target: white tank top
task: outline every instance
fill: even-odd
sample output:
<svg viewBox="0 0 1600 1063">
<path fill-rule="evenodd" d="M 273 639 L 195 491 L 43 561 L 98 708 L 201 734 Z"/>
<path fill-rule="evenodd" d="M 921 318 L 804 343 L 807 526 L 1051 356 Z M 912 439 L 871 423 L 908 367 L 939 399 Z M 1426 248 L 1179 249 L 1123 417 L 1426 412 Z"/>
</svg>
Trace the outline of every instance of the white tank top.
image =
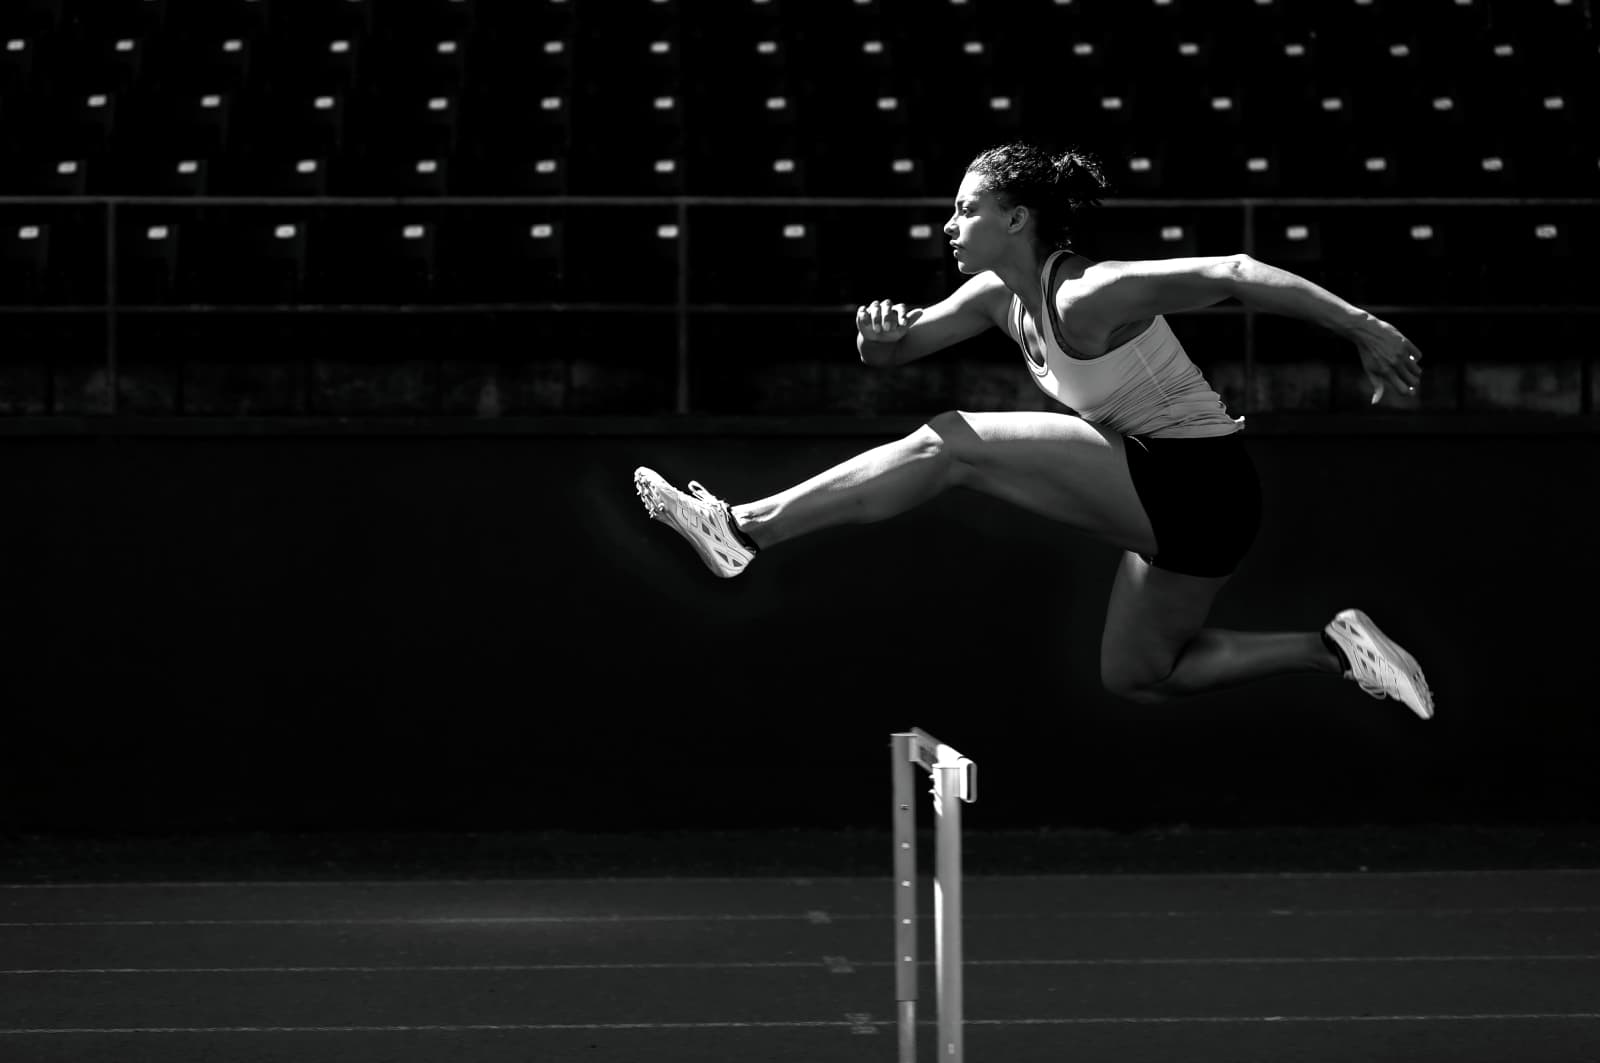
<svg viewBox="0 0 1600 1063">
<path fill-rule="evenodd" d="M 1138 336 L 1093 359 L 1074 358 L 1063 351 L 1051 322 L 1035 323 L 1034 330 L 1043 346 L 1042 357 L 1031 347 L 1025 326 L 1026 314 L 1020 299 L 1013 295 L 1006 327 L 1020 348 L 1035 382 L 1044 392 L 1091 423 L 1100 424 L 1124 435 L 1172 437 L 1205 437 L 1227 435 L 1244 429 L 1244 418 L 1231 419 L 1221 398 L 1208 384 L 1162 316 L 1156 316 L 1150 326 Z M 1061 250 L 1048 257 L 1042 275 L 1047 300 L 1052 267 Z"/>
</svg>

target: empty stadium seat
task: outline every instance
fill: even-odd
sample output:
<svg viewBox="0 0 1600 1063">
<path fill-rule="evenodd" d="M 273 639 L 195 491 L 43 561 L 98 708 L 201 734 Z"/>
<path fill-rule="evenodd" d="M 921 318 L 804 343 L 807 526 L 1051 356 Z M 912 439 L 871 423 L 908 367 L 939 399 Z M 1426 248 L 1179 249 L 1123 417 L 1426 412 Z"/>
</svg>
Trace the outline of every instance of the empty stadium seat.
<svg viewBox="0 0 1600 1063">
<path fill-rule="evenodd" d="M 831 218 L 817 209 L 767 207 L 736 211 L 728 210 L 700 211 L 690 242 L 691 266 L 691 297 L 696 301 L 800 305 L 841 301 L 840 271 L 828 263 L 849 261 L 855 249 L 848 244 L 849 227 L 830 224 Z M 830 246 L 836 239 L 841 247 Z"/>
<path fill-rule="evenodd" d="M 273 24 L 273 12 L 284 0 L 168 0 L 168 10 L 165 17 L 166 25 L 182 26 L 198 35 L 225 37 L 251 36 L 263 32 Z"/>
<path fill-rule="evenodd" d="M 377 0 L 341 0 L 333 4 L 303 4 L 288 0 L 273 0 L 270 31 L 278 37 L 296 37 L 308 39 L 328 32 L 342 39 L 364 39 L 372 33 L 376 14 Z"/>
<path fill-rule="evenodd" d="M 1482 269 L 1482 300 L 1487 303 L 1533 306 L 1557 306 L 1594 302 L 1592 278 L 1579 263 L 1579 249 L 1589 246 L 1597 231 L 1589 210 L 1579 207 L 1548 206 L 1525 211 L 1484 213 L 1480 225 L 1480 242 L 1470 265 Z"/>
<path fill-rule="evenodd" d="M 1101 259 L 1135 260 L 1232 254 L 1243 250 L 1243 238 L 1234 212 L 1191 207 L 1142 207 L 1108 205 L 1082 218 L 1073 246 L 1091 257 Z"/>
<path fill-rule="evenodd" d="M 286 304 L 305 300 L 310 272 L 310 256 L 314 241 L 305 213 L 268 212 L 253 208 L 238 214 L 213 213 L 187 250 L 195 262 L 196 290 L 206 301 L 223 304 Z"/>
<path fill-rule="evenodd" d="M 467 59 L 468 42 L 460 37 L 440 36 L 418 42 L 412 49 L 395 48 L 391 57 L 392 73 L 389 84 L 403 76 L 423 94 L 462 97 L 470 88 Z M 380 85 L 374 87 L 375 91 L 383 91 Z"/>
<path fill-rule="evenodd" d="M 338 156 L 344 150 L 347 125 L 353 102 L 340 94 L 319 92 L 305 95 L 286 96 L 275 99 L 278 128 L 270 137 L 270 142 L 296 154 L 311 156 Z M 259 116 L 264 123 L 268 116 L 262 112 Z"/>
<path fill-rule="evenodd" d="M 447 297 L 475 302 L 526 303 L 566 300 L 570 295 L 568 255 L 569 208 L 507 207 L 457 212 L 443 232 L 438 247 L 441 290 Z"/>
<path fill-rule="evenodd" d="M 697 223 L 692 216 L 685 220 L 671 207 L 629 206 L 579 209 L 569 212 L 567 254 L 568 280 L 567 297 L 576 303 L 666 305 L 674 304 L 678 288 L 679 258 L 687 243 L 691 244 Z"/>
<path fill-rule="evenodd" d="M 0 7 L 0 34 L 22 36 L 45 33 L 55 30 L 62 24 L 64 17 L 64 0 L 12 0 Z"/>
<path fill-rule="evenodd" d="M 109 162 L 113 148 L 113 136 L 117 125 L 118 102 L 111 93 L 93 92 L 59 100 L 57 108 L 52 108 L 47 121 L 50 127 L 49 133 L 38 142 L 40 149 L 58 156 Z"/>
<path fill-rule="evenodd" d="M 81 42 L 80 46 L 86 53 L 82 81 L 89 91 L 108 93 L 114 96 L 135 89 L 141 85 L 145 68 L 145 43 L 141 38 L 130 36 L 117 36 L 113 38 Z"/>
<path fill-rule="evenodd" d="M 945 297 L 965 279 L 956 269 L 942 228 L 947 215 L 936 209 L 912 207 L 855 209 L 836 216 L 839 232 L 825 267 L 833 274 L 839 295 L 846 304 L 858 305 L 884 298 L 924 307 Z"/>
<path fill-rule="evenodd" d="M 117 271 L 119 303 L 127 305 L 168 304 L 190 294 L 180 283 L 181 248 L 188 225 L 179 219 L 151 211 L 120 217 L 117 238 Z"/>
<path fill-rule="evenodd" d="M 159 88 L 169 95 L 196 97 L 208 93 L 238 94 L 254 86 L 258 79 L 255 61 L 258 45 L 254 39 L 242 36 L 178 37 L 161 40 L 152 69 Z M 259 80 L 267 81 L 267 73 L 262 71 Z"/>
<path fill-rule="evenodd" d="M 16 100 L 25 98 L 32 90 L 36 50 L 35 42 L 28 37 L 0 34 L 0 99 Z M 0 121 L 7 116 L 0 111 Z"/>
<path fill-rule="evenodd" d="M 228 93 L 207 91 L 161 101 L 159 113 L 149 116 L 145 143 L 139 146 L 144 152 L 158 147 L 183 157 L 224 158 L 232 152 L 235 142 L 232 136 L 236 107 L 236 98 Z"/>
<path fill-rule="evenodd" d="M 1350 218 L 1355 212 L 1351 208 L 1269 206 L 1258 209 L 1254 217 L 1252 255 L 1262 262 L 1297 274 L 1347 299 L 1357 299 L 1361 294 L 1355 281 L 1368 250 L 1351 231 Z"/>
<path fill-rule="evenodd" d="M 0 300 L 13 304 L 90 304 L 105 297 L 105 272 L 103 216 L 93 209 L 50 207 L 7 207 L 0 211 L 0 269 L 3 273 Z"/>
<path fill-rule="evenodd" d="M 5 189 L 6 194 L 29 196 L 81 196 L 89 193 L 91 171 L 96 165 L 90 160 L 57 155 L 7 158 L 0 166 L 0 187 Z"/>
<path fill-rule="evenodd" d="M 411 212 L 378 209 L 336 213 L 320 219 L 317 229 L 317 251 L 310 298 L 317 302 L 335 304 L 400 304 L 429 302 L 434 298 L 438 274 L 439 224 L 432 217 Z"/>
<path fill-rule="evenodd" d="M 287 66 L 291 66 L 295 73 L 295 80 L 288 83 L 318 92 L 330 92 L 348 95 L 361 92 L 365 83 L 363 77 L 365 43 L 363 39 L 346 36 L 323 37 L 319 32 L 319 39 L 314 47 L 307 49 L 309 55 L 297 49 Z"/>
<path fill-rule="evenodd" d="M 477 27 L 477 0 L 422 0 L 399 13 L 388 10 L 383 11 L 377 27 L 380 32 L 390 37 L 432 40 L 447 38 L 464 40 L 470 37 Z"/>
<path fill-rule="evenodd" d="M 1341 255 L 1350 273 L 1347 298 L 1357 302 L 1387 305 L 1444 303 L 1465 296 L 1471 301 L 1473 279 L 1469 271 L 1482 253 L 1475 245 L 1477 220 L 1471 212 L 1431 207 L 1384 206 L 1344 212 Z"/>
<path fill-rule="evenodd" d="M 0 262 L 4 270 L 3 281 L 0 285 L 0 298 L 8 303 L 25 304 L 50 302 L 55 294 L 51 255 L 51 225 L 42 219 L 21 222 L 13 214 L 5 219 L 6 224 L 0 230 L 0 248 L 4 249 Z"/>
<path fill-rule="evenodd" d="M 136 175 L 130 175 L 131 187 L 126 190 L 139 194 L 170 196 L 204 196 L 213 192 L 212 175 L 214 164 L 209 158 L 164 156 L 145 158 Z"/>
</svg>

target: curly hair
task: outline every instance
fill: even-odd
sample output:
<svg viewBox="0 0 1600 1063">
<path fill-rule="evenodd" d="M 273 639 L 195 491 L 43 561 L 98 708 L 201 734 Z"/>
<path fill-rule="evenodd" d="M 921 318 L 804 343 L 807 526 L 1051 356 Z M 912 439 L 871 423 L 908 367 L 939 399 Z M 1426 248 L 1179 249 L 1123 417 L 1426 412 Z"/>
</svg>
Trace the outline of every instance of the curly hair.
<svg viewBox="0 0 1600 1063">
<path fill-rule="evenodd" d="M 1050 248 L 1068 247 L 1079 214 L 1100 204 L 1099 195 L 1109 187 L 1101 163 L 1094 156 L 1074 148 L 1054 154 L 1032 143 L 1014 142 L 989 148 L 976 155 L 966 170 L 983 178 L 985 186 L 1005 209 L 1026 205 L 1034 216 L 1038 241 Z"/>
</svg>

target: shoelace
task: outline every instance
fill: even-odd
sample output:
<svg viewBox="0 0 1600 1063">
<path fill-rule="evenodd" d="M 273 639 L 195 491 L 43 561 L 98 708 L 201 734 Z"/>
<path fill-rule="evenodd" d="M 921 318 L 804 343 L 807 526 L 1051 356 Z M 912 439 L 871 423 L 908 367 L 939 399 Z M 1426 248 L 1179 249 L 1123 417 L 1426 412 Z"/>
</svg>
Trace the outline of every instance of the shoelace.
<svg viewBox="0 0 1600 1063">
<path fill-rule="evenodd" d="M 713 495 L 698 482 L 691 480 L 687 485 L 691 494 L 699 500 L 711 506 L 714 512 L 714 516 L 709 526 L 716 538 L 728 544 L 736 543 L 735 537 L 731 535 L 728 527 L 731 520 L 726 504 L 723 500 Z"/>
<path fill-rule="evenodd" d="M 1385 699 L 1387 695 L 1385 680 L 1385 672 L 1395 672 L 1393 665 L 1374 648 L 1363 643 L 1357 643 L 1348 652 L 1352 670 L 1352 675 L 1361 690 L 1374 698 Z"/>
<path fill-rule="evenodd" d="M 1386 688 L 1391 685 L 1397 688 L 1402 686 L 1400 679 L 1407 680 L 1425 702 L 1432 697 L 1424 679 L 1419 674 L 1415 675 L 1407 673 L 1385 657 L 1380 656 L 1375 660 L 1364 661 L 1368 670 L 1368 674 L 1355 676 L 1358 685 L 1363 691 L 1376 698 L 1383 699 L 1388 697 Z"/>
<path fill-rule="evenodd" d="M 714 496 L 697 481 L 690 480 L 687 486 L 691 493 L 696 497 L 703 501 L 719 506 L 723 504 L 722 500 Z"/>
</svg>

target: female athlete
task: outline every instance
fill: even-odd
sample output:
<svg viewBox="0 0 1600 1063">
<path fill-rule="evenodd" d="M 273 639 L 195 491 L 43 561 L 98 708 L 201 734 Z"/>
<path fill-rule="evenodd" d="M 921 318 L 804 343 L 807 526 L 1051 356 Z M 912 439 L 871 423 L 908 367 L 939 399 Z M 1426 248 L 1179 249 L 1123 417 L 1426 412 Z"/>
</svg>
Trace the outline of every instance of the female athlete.
<svg viewBox="0 0 1600 1063">
<path fill-rule="evenodd" d="M 1411 393 L 1421 380 L 1420 352 L 1395 327 L 1305 279 L 1242 254 L 1138 261 L 1092 260 L 1070 247 L 1074 222 L 1106 186 L 1097 162 L 1077 150 L 1054 155 L 1035 145 L 1015 142 L 981 152 L 966 171 L 944 230 L 965 282 L 944 300 L 922 309 L 880 299 L 856 310 L 857 352 L 868 367 L 895 367 L 923 358 L 993 327 L 1002 329 L 1018 344 L 1028 373 L 1067 412 L 943 412 L 903 438 L 878 446 L 770 497 L 730 506 L 693 481 L 681 492 L 648 467 L 635 470 L 635 487 L 649 514 L 682 535 L 717 576 L 737 577 L 760 552 L 819 528 L 891 518 L 955 485 L 979 491 L 1045 516 L 1123 550 L 1103 628 L 1100 668 L 1106 690 L 1135 702 L 1153 703 L 1290 673 L 1341 675 L 1375 697 L 1398 699 L 1424 720 L 1433 716 L 1432 696 L 1417 662 L 1357 609 L 1339 611 L 1320 632 L 1240 632 L 1205 626 L 1210 607 L 1256 536 L 1261 514 L 1260 484 L 1235 420 L 1188 356 L 1164 316 L 1234 298 L 1253 310 L 1301 318 L 1332 330 L 1352 342 L 1379 400 L 1387 389 Z"/>
</svg>

